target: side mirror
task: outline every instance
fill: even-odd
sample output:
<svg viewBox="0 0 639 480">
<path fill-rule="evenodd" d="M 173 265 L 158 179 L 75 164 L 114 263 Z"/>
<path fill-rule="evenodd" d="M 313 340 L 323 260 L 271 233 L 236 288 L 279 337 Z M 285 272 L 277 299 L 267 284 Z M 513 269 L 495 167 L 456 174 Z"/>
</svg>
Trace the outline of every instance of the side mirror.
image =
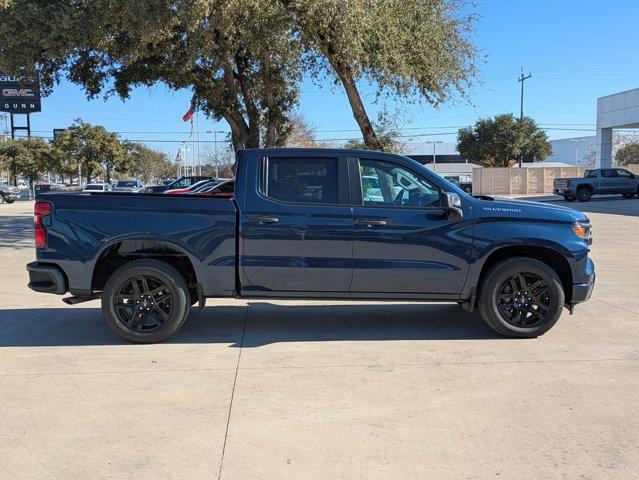
<svg viewBox="0 0 639 480">
<path fill-rule="evenodd" d="M 449 192 L 440 192 L 440 204 L 441 208 L 447 211 L 448 216 L 448 220 L 459 220 L 463 218 L 463 211 L 461 207 L 461 199 L 458 194 Z"/>
</svg>

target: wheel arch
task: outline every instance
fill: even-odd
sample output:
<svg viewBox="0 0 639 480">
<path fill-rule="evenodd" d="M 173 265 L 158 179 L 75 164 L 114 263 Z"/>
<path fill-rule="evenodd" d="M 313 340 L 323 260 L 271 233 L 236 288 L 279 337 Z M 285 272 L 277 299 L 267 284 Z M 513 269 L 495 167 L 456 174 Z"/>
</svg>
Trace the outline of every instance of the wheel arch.
<svg viewBox="0 0 639 480">
<path fill-rule="evenodd" d="M 172 266 L 182 274 L 191 289 L 198 291 L 198 277 L 192 255 L 189 254 L 185 248 L 171 241 L 153 239 L 141 237 L 127 237 L 113 240 L 102 247 L 97 255 L 92 269 L 91 286 L 91 291 L 101 291 L 109 277 L 121 266 L 129 262 L 140 259 L 152 259 L 164 262 Z"/>
<path fill-rule="evenodd" d="M 498 248 L 494 250 L 485 258 L 478 276 L 477 287 L 478 289 L 490 268 L 499 262 L 506 259 L 516 257 L 525 257 L 538 260 L 546 264 L 558 275 L 563 287 L 566 303 L 570 303 L 572 292 L 573 278 L 571 266 L 565 255 L 550 246 L 532 245 L 506 245 Z"/>
</svg>

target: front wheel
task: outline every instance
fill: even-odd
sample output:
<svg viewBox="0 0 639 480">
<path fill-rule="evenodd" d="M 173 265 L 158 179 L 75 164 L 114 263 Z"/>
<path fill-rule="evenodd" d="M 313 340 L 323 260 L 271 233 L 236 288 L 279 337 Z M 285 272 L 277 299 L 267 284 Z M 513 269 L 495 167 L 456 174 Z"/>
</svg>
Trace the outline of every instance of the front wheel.
<svg viewBox="0 0 639 480">
<path fill-rule="evenodd" d="M 625 193 L 623 194 L 622 194 L 624 198 L 628 199 L 632 199 L 635 195 L 634 193 Z"/>
<path fill-rule="evenodd" d="M 162 341 L 170 337 L 180 329 L 190 312 L 190 294 L 188 286 L 182 275 L 172 265 L 156 260 L 136 260 L 121 267 L 112 274 L 107 281 L 102 294 L 102 312 L 112 330 L 124 339 L 138 343 L 154 343 Z"/>
<path fill-rule="evenodd" d="M 479 310 L 486 323 L 499 334 L 509 337 L 533 338 L 542 335 L 552 328 L 561 315 L 565 299 L 563 288 L 560 280 L 554 270 L 541 261 L 525 257 L 516 257 L 498 262 L 487 273 L 480 286 L 478 300 Z"/>
</svg>

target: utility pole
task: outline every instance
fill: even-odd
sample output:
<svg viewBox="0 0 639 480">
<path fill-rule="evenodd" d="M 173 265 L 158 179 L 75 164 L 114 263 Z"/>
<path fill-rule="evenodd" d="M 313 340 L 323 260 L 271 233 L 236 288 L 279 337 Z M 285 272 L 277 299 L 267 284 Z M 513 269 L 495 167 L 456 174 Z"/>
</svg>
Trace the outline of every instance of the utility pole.
<svg viewBox="0 0 639 480">
<path fill-rule="evenodd" d="M 520 76 L 518 80 L 521 84 L 520 108 L 520 123 L 523 119 L 524 113 L 524 84 L 525 80 L 531 78 L 531 73 L 525 76 L 524 76 L 522 67 Z M 523 160 L 523 155 L 520 155 L 519 162 L 519 168 L 523 167 L 522 166 Z"/>
</svg>

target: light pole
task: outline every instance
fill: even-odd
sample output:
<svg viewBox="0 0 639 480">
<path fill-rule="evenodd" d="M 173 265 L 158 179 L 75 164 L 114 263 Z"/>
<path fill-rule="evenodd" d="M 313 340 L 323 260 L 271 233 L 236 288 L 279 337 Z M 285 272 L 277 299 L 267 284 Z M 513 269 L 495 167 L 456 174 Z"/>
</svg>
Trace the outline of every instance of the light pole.
<svg viewBox="0 0 639 480">
<path fill-rule="evenodd" d="M 433 147 L 433 165 L 435 168 L 436 162 L 436 144 L 440 144 L 444 142 L 442 141 L 426 141 L 425 143 L 429 144 L 432 143 Z"/>
<path fill-rule="evenodd" d="M 215 166 L 216 178 L 219 178 L 219 165 L 218 148 L 217 135 L 218 133 L 222 134 L 226 134 L 227 132 L 219 130 L 207 130 L 207 133 L 213 133 L 214 135 L 214 146 Z"/>
<path fill-rule="evenodd" d="M 575 163 L 576 167 L 579 163 L 578 156 L 578 145 L 581 141 L 582 142 L 586 140 L 582 138 L 574 138 L 569 140 L 574 143 L 575 147 Z"/>
</svg>

